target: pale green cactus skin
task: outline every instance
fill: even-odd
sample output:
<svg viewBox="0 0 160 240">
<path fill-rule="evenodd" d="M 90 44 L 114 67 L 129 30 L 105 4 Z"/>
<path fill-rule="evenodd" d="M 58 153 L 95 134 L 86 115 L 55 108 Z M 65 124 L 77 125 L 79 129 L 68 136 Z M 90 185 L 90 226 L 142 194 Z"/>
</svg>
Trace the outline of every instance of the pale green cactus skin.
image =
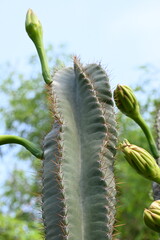
<svg viewBox="0 0 160 240">
<path fill-rule="evenodd" d="M 156 125 L 155 123 L 156 130 L 157 138 L 156 142 L 158 150 L 160 151 L 160 108 L 157 112 L 156 119 Z M 159 184 L 155 182 L 153 182 L 153 194 L 154 200 L 159 200 L 160 198 L 160 184 Z M 160 168 L 160 157 L 156 159 L 157 163 L 159 166 Z"/>
<path fill-rule="evenodd" d="M 114 174 L 113 170 L 116 141 L 116 133 L 112 97 L 107 75 L 100 65 L 92 64 L 85 67 L 81 66 L 78 60 L 75 57 L 74 64 L 74 68 L 68 68 L 60 70 L 54 75 L 52 84 L 50 86 L 50 91 L 52 96 L 54 108 L 55 122 L 52 130 L 46 137 L 44 141 L 43 180 L 43 216 L 45 228 L 46 240 L 106 240 L 112 239 L 115 217 L 116 192 Z"/>
<path fill-rule="evenodd" d="M 157 142 L 156 140 L 158 150 L 160 151 L 160 108 L 157 112 L 156 119 L 156 125 L 154 126 L 156 126 L 157 140 Z M 159 166 L 160 164 L 160 156 L 158 160 L 157 159 Z"/>
</svg>

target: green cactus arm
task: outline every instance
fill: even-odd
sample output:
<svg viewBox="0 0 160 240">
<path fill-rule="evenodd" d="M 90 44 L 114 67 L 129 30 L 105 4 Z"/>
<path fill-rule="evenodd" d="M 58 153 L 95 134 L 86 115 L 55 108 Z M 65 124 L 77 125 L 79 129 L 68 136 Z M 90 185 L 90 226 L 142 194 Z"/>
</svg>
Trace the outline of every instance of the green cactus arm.
<svg viewBox="0 0 160 240">
<path fill-rule="evenodd" d="M 0 145 L 11 144 L 13 143 L 22 145 L 23 146 L 31 153 L 36 157 L 40 159 L 42 159 L 43 155 L 43 151 L 34 144 L 26 139 L 18 136 L 10 135 L 0 135 Z"/>
<path fill-rule="evenodd" d="M 115 215 L 115 198 L 116 192 L 113 168 L 116 142 L 116 133 L 112 98 L 108 78 L 101 66 L 94 64 L 88 65 L 83 68 L 79 63 L 77 59 L 75 59 L 74 69 L 70 68 L 58 71 L 53 78 L 53 82 L 51 86 L 51 91 L 53 95 L 53 102 L 56 120 L 53 129 L 46 137 L 44 141 L 43 181 L 43 204 L 42 209 L 46 235 L 46 240 L 54 239 L 57 240 L 85 240 L 111 240 L 114 227 Z"/>
<path fill-rule="evenodd" d="M 138 116 L 133 118 L 134 121 L 140 126 L 144 133 L 148 141 L 152 154 L 155 159 L 158 159 L 160 155 L 159 156 L 159 152 L 158 150 L 154 139 L 150 129 L 146 123 L 145 121 L 140 114 Z"/>
</svg>

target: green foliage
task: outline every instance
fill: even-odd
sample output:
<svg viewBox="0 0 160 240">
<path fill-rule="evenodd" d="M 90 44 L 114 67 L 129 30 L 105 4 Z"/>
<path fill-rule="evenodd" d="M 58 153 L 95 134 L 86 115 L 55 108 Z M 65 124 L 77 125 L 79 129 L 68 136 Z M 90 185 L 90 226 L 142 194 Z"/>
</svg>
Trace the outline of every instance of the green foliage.
<svg viewBox="0 0 160 240">
<path fill-rule="evenodd" d="M 43 87 L 42 81 L 40 75 L 38 74 L 33 78 L 32 76 L 26 77 L 18 73 L 12 74 L 12 78 L 8 77 L 3 81 L 3 85 L 1 87 L 2 91 L 9 97 L 8 101 L 10 106 L 1 107 L 1 112 L 5 120 L 6 127 L 8 131 L 14 132 L 22 137 L 26 137 L 36 143 L 42 142 L 42 138 L 49 129 L 51 125 L 51 120 L 49 120 L 48 125 L 44 124 L 47 122 L 43 119 L 50 119 L 50 115 L 48 111 L 46 111 L 47 107 L 47 103 L 45 90 L 42 91 Z M 37 118 L 41 119 L 38 125 L 37 123 Z M 16 77 L 18 80 L 15 84 Z M 25 157 L 29 156 L 27 153 Z M 41 135 L 38 134 L 41 133 Z"/>
<path fill-rule="evenodd" d="M 36 240 L 40 240 L 42 236 L 41 232 L 40 231 L 41 225 L 36 222 L 29 222 L 24 220 L 20 220 L 9 216 L 0 214 L 0 239 L 3 240 L 31 240 L 29 239 Z"/>
<path fill-rule="evenodd" d="M 29 179 L 29 176 L 22 170 L 14 169 L 12 173 L 8 176 L 8 181 L 7 179 L 3 188 L 3 196 L 1 193 L 1 200 L 2 210 L 4 207 L 5 213 L 10 214 L 13 216 L 16 216 L 16 218 L 21 218 L 27 220 L 32 220 L 35 214 L 33 208 L 32 203 L 33 205 L 35 201 L 36 203 L 37 197 L 36 197 L 38 194 L 37 189 L 33 183 L 33 179 Z"/>
</svg>

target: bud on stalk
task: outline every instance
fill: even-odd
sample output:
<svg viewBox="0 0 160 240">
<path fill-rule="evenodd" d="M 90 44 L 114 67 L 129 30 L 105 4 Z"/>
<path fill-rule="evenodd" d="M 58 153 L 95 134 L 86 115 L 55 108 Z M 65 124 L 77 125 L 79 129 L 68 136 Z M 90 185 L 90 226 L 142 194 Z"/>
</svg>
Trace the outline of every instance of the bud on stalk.
<svg viewBox="0 0 160 240">
<path fill-rule="evenodd" d="M 146 150 L 135 145 L 130 144 L 126 139 L 120 146 L 121 151 L 124 153 L 125 157 L 128 162 L 137 172 L 139 174 L 143 176 L 148 179 L 149 179 L 158 183 L 160 183 L 160 169 L 155 160 Z"/>
<path fill-rule="evenodd" d="M 158 150 L 152 134 L 151 131 L 142 117 L 140 113 L 140 110 L 138 101 L 135 96 L 133 91 L 130 87 L 123 85 L 118 85 L 114 92 L 114 98 L 117 108 L 123 113 L 127 116 L 134 120 L 141 128 L 143 131 L 148 141 L 150 148 L 155 159 L 158 159 L 159 155 L 159 151 Z"/>
<path fill-rule="evenodd" d="M 38 53 L 41 63 L 42 70 L 42 74 L 44 79 L 47 84 L 50 84 L 52 81 L 49 68 L 48 65 L 47 57 L 44 49 L 43 40 L 43 31 L 42 26 L 38 18 L 30 8 L 27 13 L 26 18 L 25 25 L 26 31 L 33 42 L 34 43 Z"/>
</svg>

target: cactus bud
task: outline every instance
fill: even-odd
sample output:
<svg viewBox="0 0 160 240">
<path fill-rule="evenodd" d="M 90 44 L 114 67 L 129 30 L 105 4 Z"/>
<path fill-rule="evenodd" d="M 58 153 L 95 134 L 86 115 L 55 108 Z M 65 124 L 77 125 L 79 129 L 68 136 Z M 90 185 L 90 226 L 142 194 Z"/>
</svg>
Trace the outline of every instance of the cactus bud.
<svg viewBox="0 0 160 240">
<path fill-rule="evenodd" d="M 137 172 L 139 174 L 145 177 L 145 178 L 149 179 L 158 183 L 160 183 L 160 169 L 155 160 L 146 150 L 135 145 L 130 144 L 126 139 L 121 145 L 120 143 L 120 148 L 125 155 L 125 157 L 128 162 Z"/>
<path fill-rule="evenodd" d="M 159 233 L 160 233 L 160 200 L 156 200 L 158 201 L 154 201 L 150 206 L 149 209 L 145 209 L 144 211 L 144 215 L 143 216 L 145 224 L 150 228 L 155 231 Z"/>
<path fill-rule="evenodd" d="M 128 116 L 132 118 L 139 116 L 139 105 L 137 100 L 131 88 L 127 86 L 123 85 L 118 85 L 116 89 L 114 91 L 114 98 L 117 108 L 123 113 Z"/>
<path fill-rule="evenodd" d="M 42 74 L 44 79 L 47 84 L 49 84 L 53 81 L 52 80 L 49 67 L 47 58 L 43 43 L 43 31 L 42 26 L 38 18 L 30 8 L 27 13 L 26 18 L 25 24 L 26 30 L 29 36 L 35 45 L 36 48 L 40 59 L 42 70 Z"/>
<path fill-rule="evenodd" d="M 154 157 L 157 158 L 159 157 L 159 152 L 156 146 L 156 144 L 153 137 L 151 132 L 149 128 L 144 120 L 141 115 L 140 112 L 139 104 L 132 90 L 132 89 L 127 86 L 118 85 L 114 92 L 114 98 L 117 108 L 123 113 L 132 119 L 140 126 L 144 133 L 147 139 L 151 150 Z"/>
<path fill-rule="evenodd" d="M 42 39 L 43 37 L 43 33 L 42 26 L 38 18 L 30 8 L 27 13 L 26 18 L 25 24 L 26 30 L 30 38 L 31 38 L 35 45 L 40 44 L 41 44 Z"/>
</svg>

